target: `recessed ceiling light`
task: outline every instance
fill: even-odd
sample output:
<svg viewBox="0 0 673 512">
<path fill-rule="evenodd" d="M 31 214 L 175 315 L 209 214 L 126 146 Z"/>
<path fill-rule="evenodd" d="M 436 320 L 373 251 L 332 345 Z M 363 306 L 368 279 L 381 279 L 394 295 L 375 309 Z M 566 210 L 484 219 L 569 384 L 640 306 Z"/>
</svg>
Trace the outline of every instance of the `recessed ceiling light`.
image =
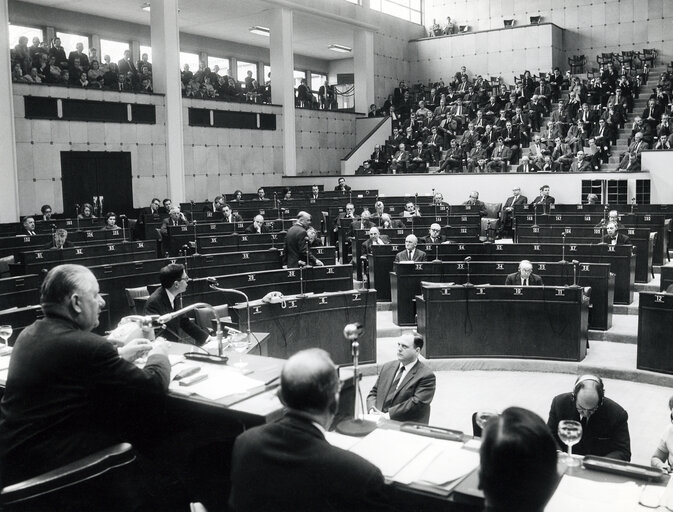
<svg viewBox="0 0 673 512">
<path fill-rule="evenodd" d="M 335 44 L 330 44 L 329 43 L 328 48 L 329 49 L 336 52 L 345 53 L 350 53 L 352 50 L 352 48 L 343 45 Z"/>
<path fill-rule="evenodd" d="M 249 31 L 254 34 L 260 35 L 268 37 L 270 36 L 270 29 L 266 27 L 260 26 L 253 26 L 249 28 Z"/>
</svg>

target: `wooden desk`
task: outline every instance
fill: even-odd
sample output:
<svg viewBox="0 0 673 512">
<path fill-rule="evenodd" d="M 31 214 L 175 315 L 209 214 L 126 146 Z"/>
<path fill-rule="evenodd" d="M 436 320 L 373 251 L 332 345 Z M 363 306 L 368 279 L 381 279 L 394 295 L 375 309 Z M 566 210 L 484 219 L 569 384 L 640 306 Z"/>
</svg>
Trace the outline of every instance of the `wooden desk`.
<svg viewBox="0 0 673 512">
<path fill-rule="evenodd" d="M 663 293 L 645 292 L 639 292 L 638 329 L 637 369 L 648 370 L 662 373 L 673 374 L 673 295 Z"/>
<path fill-rule="evenodd" d="M 263 355 L 286 358 L 300 350 L 311 347 L 323 348 L 330 353 L 334 362 L 338 365 L 349 365 L 352 360 L 350 343 L 344 342 L 343 329 L 346 324 L 358 322 L 363 326 L 364 331 L 360 339 L 360 363 L 376 363 L 376 291 L 349 290 L 340 292 L 286 297 L 285 304 L 272 304 L 255 301 L 250 304 L 251 324 L 252 329 L 271 333 L 267 342 L 263 347 Z M 238 303 L 230 309 L 233 318 L 237 318 L 239 330 L 245 331 L 247 323 L 247 309 L 244 303 Z"/>
<path fill-rule="evenodd" d="M 416 325 L 416 311 L 414 298 L 421 293 L 421 281 L 463 284 L 467 281 L 467 266 L 462 260 L 457 262 L 395 263 L 394 270 L 390 275 L 391 282 L 393 322 L 399 325 Z M 582 263 L 577 265 L 577 284 L 583 287 L 591 287 L 589 318 L 589 329 L 608 330 L 612 325 L 612 317 L 614 298 L 614 274 L 610 273 L 610 264 Z M 471 262 L 469 281 L 476 284 L 504 285 L 507 275 L 517 271 L 519 262 Z M 573 284 L 573 265 L 557 263 L 533 262 L 534 272 L 542 277 L 545 286 L 563 286 Z"/>
<path fill-rule="evenodd" d="M 422 287 L 422 296 L 417 298 L 418 322 L 418 332 L 425 335 L 427 358 L 504 357 L 581 361 L 586 355 L 588 328 L 588 298 L 584 296 L 582 288 L 489 286 L 467 288 L 459 286 L 427 284 Z"/>
</svg>

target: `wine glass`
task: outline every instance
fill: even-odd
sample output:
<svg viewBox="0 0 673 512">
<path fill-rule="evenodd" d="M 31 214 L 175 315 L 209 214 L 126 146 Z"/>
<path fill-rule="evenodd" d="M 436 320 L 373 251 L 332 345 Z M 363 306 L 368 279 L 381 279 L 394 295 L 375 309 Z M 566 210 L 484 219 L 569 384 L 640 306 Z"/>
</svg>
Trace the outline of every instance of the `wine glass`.
<svg viewBox="0 0 673 512">
<path fill-rule="evenodd" d="M 567 445 L 567 456 L 565 460 L 566 465 L 570 467 L 575 467 L 580 465 L 580 461 L 576 459 L 572 456 L 572 446 L 578 443 L 582 437 L 582 426 L 580 422 L 573 420 L 561 420 L 558 425 L 558 434 L 561 441 Z"/>
<path fill-rule="evenodd" d="M 247 352 L 249 346 L 249 342 L 248 337 L 246 333 L 237 333 L 232 335 L 230 345 L 235 351 L 239 353 L 239 357 L 237 362 L 232 365 L 240 369 L 244 368 L 249 364 L 243 361 L 242 358 L 243 353 Z"/>
<path fill-rule="evenodd" d="M 12 336 L 13 330 L 11 325 L 0 325 L 0 336 L 4 341 L 4 345 L 8 347 L 8 339 Z"/>
<path fill-rule="evenodd" d="M 475 421 L 479 428 L 483 430 L 487 424 L 491 419 L 499 416 L 499 412 L 494 409 L 482 409 L 477 411 L 475 418 Z"/>
</svg>

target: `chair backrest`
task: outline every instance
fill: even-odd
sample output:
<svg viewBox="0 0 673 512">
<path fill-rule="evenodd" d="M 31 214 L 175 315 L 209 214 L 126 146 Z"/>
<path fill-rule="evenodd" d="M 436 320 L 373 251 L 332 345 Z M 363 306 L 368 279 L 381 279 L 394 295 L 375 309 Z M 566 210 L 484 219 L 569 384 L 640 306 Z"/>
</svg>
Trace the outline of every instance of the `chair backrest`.
<svg viewBox="0 0 673 512">
<path fill-rule="evenodd" d="M 212 313 L 209 309 L 203 308 L 197 308 L 194 310 L 195 316 L 195 320 L 198 325 L 203 329 L 208 331 L 212 330 L 212 322 L 213 318 Z M 228 304 L 219 305 L 213 306 L 219 318 L 223 317 L 228 316 Z"/>
<path fill-rule="evenodd" d="M 4 511 L 9 512 L 14 509 L 31 510 L 45 510 L 44 503 L 58 503 L 58 497 L 71 495 L 76 491 L 76 487 L 99 478 L 112 470 L 128 465 L 136 459 L 131 444 L 127 443 L 120 443 L 61 467 L 27 480 L 7 486 L 0 492 L 0 506 Z"/>
<path fill-rule="evenodd" d="M 149 298 L 149 292 L 147 286 L 140 286 L 142 287 L 130 288 L 125 288 L 125 294 L 127 299 L 127 303 L 132 314 L 137 314 L 136 299 L 140 299 L 145 300 Z"/>
</svg>

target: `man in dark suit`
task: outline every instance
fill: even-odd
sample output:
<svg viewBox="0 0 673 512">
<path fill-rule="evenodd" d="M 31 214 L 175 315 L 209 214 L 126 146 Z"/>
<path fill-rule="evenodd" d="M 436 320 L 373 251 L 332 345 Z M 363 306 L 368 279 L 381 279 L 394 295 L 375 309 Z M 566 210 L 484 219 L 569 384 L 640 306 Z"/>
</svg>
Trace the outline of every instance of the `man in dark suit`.
<svg viewBox="0 0 673 512">
<path fill-rule="evenodd" d="M 607 227 L 606 225 L 607 234 L 603 237 L 602 242 L 612 245 L 627 245 L 631 244 L 630 238 L 626 235 L 618 232 L 617 224 L 613 222 L 608 222 Z"/>
<path fill-rule="evenodd" d="M 311 220 L 311 215 L 301 210 L 297 215 L 296 223 L 288 229 L 285 240 L 283 255 L 283 262 L 287 268 L 296 268 L 307 264 L 321 266 L 324 264 L 319 260 L 309 251 L 308 256 L 309 261 L 306 263 L 307 251 L 307 236 L 306 229 L 310 226 Z"/>
<path fill-rule="evenodd" d="M 243 222 L 243 218 L 238 214 L 232 212 L 231 207 L 226 203 L 222 209 L 222 217 L 224 222 L 230 223 L 234 223 Z"/>
<path fill-rule="evenodd" d="M 522 195 L 519 186 L 515 186 L 512 190 L 513 195 L 507 198 L 507 199 L 502 210 L 502 219 L 503 233 L 509 236 L 512 236 L 513 223 L 512 223 L 514 207 L 527 204 L 527 197 Z"/>
<path fill-rule="evenodd" d="M 341 177 L 339 178 L 338 179 L 338 185 L 334 187 L 334 190 L 340 192 L 345 193 L 350 191 L 351 187 L 347 185 L 346 186 L 346 182 L 345 178 Z"/>
<path fill-rule="evenodd" d="M 60 228 L 55 230 L 52 241 L 49 244 L 47 248 L 52 249 L 61 249 L 74 247 L 74 245 L 67 239 L 68 233 L 65 229 Z"/>
<path fill-rule="evenodd" d="M 129 436 L 148 416 L 131 414 L 138 406 L 143 407 L 143 414 L 151 412 L 151 405 L 161 401 L 167 390 L 170 378 L 170 366 L 167 343 L 159 340 L 151 344 L 146 340 L 134 340 L 118 352 L 109 340 L 91 332 L 98 324 L 100 310 L 104 305 L 95 276 L 87 268 L 77 265 L 60 265 L 49 271 L 42 284 L 40 301 L 45 317 L 36 321 L 21 333 L 14 346 L 8 373 L 0 418 L 0 470 L 3 487 L 70 463 L 118 443 L 131 440 Z M 139 507 L 125 502 L 131 486 L 140 497 L 140 483 L 137 478 L 128 480 L 123 472 L 107 480 L 92 493 L 77 486 L 81 510 L 96 510 L 109 509 L 111 503 L 124 510 L 169 510 L 164 506 Z M 144 352 L 149 356 L 142 370 L 131 362 Z"/>
<path fill-rule="evenodd" d="M 395 263 L 404 262 L 421 262 L 426 261 L 426 253 L 416 248 L 418 241 L 417 237 L 410 233 L 405 240 L 405 249 L 397 254 L 395 258 Z"/>
<path fill-rule="evenodd" d="M 368 229 L 374 225 L 371 220 L 371 214 L 368 210 L 364 210 L 359 218 L 357 218 L 350 223 L 350 231 L 351 235 L 357 230 L 364 229 Z"/>
<path fill-rule="evenodd" d="M 527 260 L 522 260 L 519 265 L 518 272 L 510 274 L 506 277 L 505 285 L 516 286 L 542 286 L 543 284 L 541 277 L 539 275 L 532 273 L 533 267 L 531 262 Z"/>
<path fill-rule="evenodd" d="M 534 205 L 549 205 L 555 203 L 555 198 L 549 195 L 550 189 L 549 185 L 544 185 L 540 187 L 540 195 L 533 200 L 531 204 Z"/>
<path fill-rule="evenodd" d="M 535 162 L 531 162 L 528 155 L 524 155 L 521 159 L 521 164 L 518 165 L 516 170 L 523 173 L 534 172 L 538 172 L 539 168 Z"/>
<path fill-rule="evenodd" d="M 565 446 L 558 436 L 558 423 L 562 420 L 573 420 L 581 422 L 583 427 L 582 437 L 578 444 L 573 446 L 573 453 L 580 455 L 593 455 L 612 458 L 627 461 L 631 460 L 630 439 L 628 424 L 628 414 L 620 405 L 605 396 L 605 389 L 601 378 L 593 375 L 584 375 L 577 378 L 572 392 L 560 394 L 553 399 L 547 423 L 561 449 Z"/>
<path fill-rule="evenodd" d="M 175 226 L 190 225 L 184 214 L 180 210 L 179 206 L 172 206 L 169 211 L 169 217 L 165 218 L 162 223 L 160 230 L 162 236 L 168 236 L 168 226 Z"/>
<path fill-rule="evenodd" d="M 144 310 L 144 315 L 163 315 L 181 309 L 176 302 L 178 296 L 187 290 L 189 278 L 183 265 L 172 263 L 163 267 L 160 271 L 160 278 L 161 286 L 154 291 L 147 300 Z M 201 345 L 207 342 L 209 334 L 184 315 L 167 322 L 165 330 L 160 334 L 170 341 L 193 343 Z M 180 331 L 184 331 L 194 342 L 187 340 Z"/>
<path fill-rule="evenodd" d="M 367 398 L 367 410 L 372 414 L 381 415 L 387 419 L 399 421 L 410 421 L 428 424 L 430 415 L 430 405 L 434 396 L 436 385 L 436 379 L 434 373 L 418 359 L 423 345 L 423 340 L 420 336 L 402 335 L 398 341 L 397 360 L 385 363 L 382 368 L 377 380 Z"/>
<path fill-rule="evenodd" d="M 30 216 L 24 218 L 23 223 L 23 227 L 16 236 L 34 236 L 37 234 L 35 230 L 35 222 L 34 217 Z"/>
<path fill-rule="evenodd" d="M 264 222 L 264 217 L 261 215 L 256 215 L 254 218 L 253 223 L 246 227 L 245 232 L 251 234 L 258 233 L 266 233 L 270 232 Z"/>
<path fill-rule="evenodd" d="M 427 244 L 440 244 L 446 242 L 446 235 L 441 234 L 441 226 L 437 223 L 433 223 L 429 228 L 429 234 L 421 238 L 420 241 Z"/>
<path fill-rule="evenodd" d="M 479 487 L 484 491 L 486 510 L 509 512 L 542 512 L 555 490 L 558 482 L 556 445 L 553 436 L 541 418 L 531 411 L 517 407 L 508 407 L 496 418 L 489 422 L 484 431 L 480 449 Z"/>
<path fill-rule="evenodd" d="M 380 235 L 380 230 L 374 226 L 369 229 L 369 239 L 365 240 L 362 244 L 361 258 L 366 260 L 367 256 L 372 253 L 371 247 L 375 245 L 383 245 L 390 244 L 390 238 L 386 235 Z"/>
<path fill-rule="evenodd" d="M 325 430 L 329 428 L 338 409 L 339 393 L 339 378 L 334 364 L 327 353 L 320 349 L 309 349 L 297 353 L 288 359 L 282 370 L 279 398 L 287 408 L 285 415 L 275 422 L 250 429 L 236 439 L 233 450 L 231 475 L 232 481 L 229 505 L 234 512 L 263 511 L 286 511 L 309 512 L 324 510 L 344 511 L 351 510 L 386 510 L 390 505 L 385 493 L 383 476 L 378 468 L 359 456 L 329 444 L 325 439 Z"/>
</svg>

